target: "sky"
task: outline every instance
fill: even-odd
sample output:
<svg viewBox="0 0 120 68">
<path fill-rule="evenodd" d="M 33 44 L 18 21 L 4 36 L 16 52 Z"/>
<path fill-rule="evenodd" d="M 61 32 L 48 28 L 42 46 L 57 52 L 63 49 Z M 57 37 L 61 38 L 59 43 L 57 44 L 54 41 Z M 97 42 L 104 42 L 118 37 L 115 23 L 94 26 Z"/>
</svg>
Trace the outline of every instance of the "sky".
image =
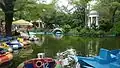
<svg viewBox="0 0 120 68">
<path fill-rule="evenodd" d="M 68 1 L 69 0 L 56 0 L 59 1 L 60 5 L 62 4 L 66 5 Z M 52 0 L 38 0 L 38 1 L 48 4 L 52 2 Z"/>
<path fill-rule="evenodd" d="M 39 0 L 36 2 L 40 3 L 39 2 L 41 3 L 42 2 L 46 4 L 48 4 L 52 2 L 52 0 Z"/>
<path fill-rule="evenodd" d="M 69 4 L 68 0 L 58 0 L 57 5 L 59 8 L 60 6 L 62 10 L 62 6 L 68 7 L 66 8 L 69 10 L 74 7 L 72 6 L 74 5 Z M 45 4 L 48 4 L 52 2 L 52 0 L 38 0 L 38 4 L 40 2 L 41 4 L 41 2 Z"/>
</svg>

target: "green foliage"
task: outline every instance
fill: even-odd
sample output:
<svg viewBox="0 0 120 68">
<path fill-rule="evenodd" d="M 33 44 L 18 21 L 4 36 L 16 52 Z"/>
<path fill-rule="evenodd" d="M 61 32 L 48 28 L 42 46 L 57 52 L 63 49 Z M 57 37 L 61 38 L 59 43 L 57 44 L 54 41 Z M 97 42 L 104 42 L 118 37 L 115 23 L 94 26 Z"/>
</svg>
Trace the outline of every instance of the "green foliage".
<svg viewBox="0 0 120 68">
<path fill-rule="evenodd" d="M 75 1 L 70 1 L 72 2 L 74 2 L 72 3 L 77 5 L 73 8 L 77 8 L 73 14 L 68 13 L 68 14 L 63 12 L 57 11 L 55 7 L 56 0 L 55 0 L 50 4 L 41 4 L 43 3 L 38 4 L 34 1 L 36 0 L 17 0 L 16 2 L 15 9 L 19 11 L 15 12 L 14 18 L 15 17 L 17 19 L 33 20 L 36 20 L 40 18 L 45 24 L 46 22 L 46 28 L 53 28 L 53 24 L 61 26 L 64 28 L 65 28 L 65 32 L 66 31 L 68 32 L 71 27 L 71 29 L 74 29 L 78 31 L 85 26 L 85 6 L 83 5 L 80 4 L 86 4 L 89 0 L 78 1 L 79 3 L 76 2 L 75 4 Z M 67 26 L 67 29 L 66 26 L 66 24 L 70 26 L 70 27 L 69 29 Z"/>
<path fill-rule="evenodd" d="M 119 9 L 120 5 L 120 0 L 100 0 L 99 2 L 95 7 L 96 10 L 99 11 L 100 15 L 100 22 L 102 20 L 106 21 L 101 23 L 103 27 L 103 24 L 105 27 L 103 28 L 107 30 L 104 31 L 109 31 L 111 29 L 111 25 L 113 25 L 116 21 L 119 21 L 118 17 L 119 19 L 117 12 L 120 11 L 120 7 Z M 106 25 L 108 24 L 108 26 L 105 26 Z M 112 22 L 113 24 L 111 24 Z"/>
<path fill-rule="evenodd" d="M 46 12 L 53 11 L 54 11 L 54 5 L 52 4 L 40 4 L 42 3 L 38 4 L 37 4 L 35 0 L 17 0 L 15 4 L 15 11 L 16 9 L 15 15 L 14 15 L 16 19 L 20 19 L 31 20 L 38 20 L 41 16 L 45 15 L 45 10 Z M 23 6 L 24 6 L 24 7 L 23 8 Z"/>
<path fill-rule="evenodd" d="M 120 21 L 115 24 L 114 25 L 112 29 L 111 30 L 112 33 L 118 35 L 120 35 Z"/>
<path fill-rule="evenodd" d="M 80 30 L 80 34 L 86 34 L 90 31 L 86 28 L 84 28 Z"/>
<path fill-rule="evenodd" d="M 77 5 L 80 5 L 84 6 L 91 0 L 73 0 L 73 3 Z"/>
<path fill-rule="evenodd" d="M 72 16 L 72 20 L 73 24 L 72 23 L 72 28 L 79 27 L 84 27 L 85 25 L 85 8 L 81 7 L 83 6 L 78 6 L 75 8 L 77 8 L 75 12 L 74 12 Z"/>
<path fill-rule="evenodd" d="M 78 28 L 74 28 L 72 29 L 67 33 L 72 34 L 76 35 L 79 34 L 78 30 L 76 29 Z"/>
<path fill-rule="evenodd" d="M 106 20 L 102 20 L 98 23 L 101 23 L 98 25 L 100 25 L 99 29 L 106 32 L 110 31 L 110 30 L 113 26 L 114 25 Z"/>
<path fill-rule="evenodd" d="M 15 12 L 14 17 L 16 19 L 23 19 L 31 21 L 32 19 L 33 21 L 36 20 L 40 19 L 45 23 L 45 27 L 48 29 L 52 29 L 55 27 L 53 27 L 54 25 L 52 24 L 58 25 L 64 29 L 65 31 L 65 33 L 72 33 L 79 34 L 77 33 L 83 34 L 87 34 L 91 35 L 96 34 L 101 34 L 105 31 L 106 32 L 110 31 L 113 26 L 113 23 L 120 21 L 120 1 L 118 0 L 100 0 L 100 1 L 95 7 L 96 10 L 99 11 L 100 15 L 99 21 L 100 27 L 100 31 L 98 31 L 98 28 L 97 30 L 95 24 L 92 25 L 92 28 L 94 29 L 90 29 L 84 28 L 85 24 L 86 20 L 85 22 L 86 12 L 86 8 L 88 1 L 91 1 L 89 0 L 70 0 L 71 3 L 75 5 L 73 9 L 75 8 L 75 11 L 72 13 L 66 13 L 62 11 L 58 11 L 55 7 L 57 0 L 52 0 L 54 1 L 50 4 L 41 4 L 43 3 L 38 4 L 37 5 L 36 0 L 16 0 L 14 8 Z M 117 25 L 115 28 L 115 25 L 114 24 L 114 30 L 119 33 L 120 32 L 116 29 L 115 29 L 117 27 L 118 29 Z M 62 9 L 65 10 L 67 10 L 67 8 Z"/>
<path fill-rule="evenodd" d="M 84 28 L 82 29 L 81 29 L 80 33 L 79 31 L 80 36 L 93 37 L 102 37 L 106 34 L 105 33 L 103 30 L 97 30 L 85 28 Z"/>
<path fill-rule="evenodd" d="M 99 35 L 104 35 L 106 33 L 102 30 L 98 30 L 100 31 L 96 31 L 96 34 Z"/>
<path fill-rule="evenodd" d="M 15 9 L 16 11 L 14 15 L 15 18 L 18 19 L 32 20 L 40 18 L 39 17 L 39 13 L 37 12 L 39 11 L 38 8 L 39 10 L 37 3 L 36 5 L 35 1 L 31 0 L 27 1 L 29 0 L 17 0 L 15 4 Z M 23 6 L 24 6 L 24 7 L 23 8 Z"/>
<path fill-rule="evenodd" d="M 67 24 L 68 25 L 65 25 L 61 28 L 63 28 L 65 33 L 69 32 L 71 28 L 71 26 Z"/>
</svg>

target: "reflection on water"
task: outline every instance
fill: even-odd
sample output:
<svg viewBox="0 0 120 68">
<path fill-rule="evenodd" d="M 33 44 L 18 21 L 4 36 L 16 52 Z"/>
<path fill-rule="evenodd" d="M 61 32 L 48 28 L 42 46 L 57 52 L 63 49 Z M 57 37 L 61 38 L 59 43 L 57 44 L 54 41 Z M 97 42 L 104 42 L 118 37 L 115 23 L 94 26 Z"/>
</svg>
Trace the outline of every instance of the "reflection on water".
<svg viewBox="0 0 120 68">
<path fill-rule="evenodd" d="M 13 64 L 9 67 L 11 68 L 15 68 L 21 63 L 26 60 L 33 58 L 36 58 L 38 53 L 43 52 L 45 53 L 47 57 L 51 57 L 55 58 L 57 52 L 62 52 L 69 48 L 73 48 L 76 49 L 78 55 L 85 56 L 94 56 L 98 54 L 100 49 L 101 48 L 112 49 L 120 49 L 120 44 L 119 40 L 120 42 L 120 38 L 84 38 L 78 37 L 68 36 L 64 36 L 59 40 L 53 36 L 51 35 L 48 36 L 42 35 L 37 36 L 40 38 L 40 39 L 37 45 L 32 44 L 31 47 L 31 48 L 19 50 L 21 51 L 15 56 L 14 57 L 14 58 L 11 63 Z"/>
<path fill-rule="evenodd" d="M 33 41 L 34 44 L 40 46 L 44 43 L 45 39 L 46 38 L 42 35 L 40 35 L 39 38 L 39 40 L 35 41 Z"/>
<path fill-rule="evenodd" d="M 61 39 L 63 36 L 63 34 L 53 34 L 53 38 L 57 39 Z"/>
<path fill-rule="evenodd" d="M 21 50 L 18 55 L 20 56 L 18 57 L 24 58 L 29 56 L 33 53 L 33 49 L 32 48 L 28 48 L 26 49 L 21 49 Z"/>
<path fill-rule="evenodd" d="M 99 48 L 98 50 L 99 46 L 99 41 L 95 41 L 92 40 L 88 41 L 88 44 L 86 50 L 87 48 L 88 54 L 85 56 L 93 56 L 97 55 Z"/>
<path fill-rule="evenodd" d="M 13 55 L 15 55 L 19 54 L 20 50 L 14 50 L 13 53 Z"/>
</svg>

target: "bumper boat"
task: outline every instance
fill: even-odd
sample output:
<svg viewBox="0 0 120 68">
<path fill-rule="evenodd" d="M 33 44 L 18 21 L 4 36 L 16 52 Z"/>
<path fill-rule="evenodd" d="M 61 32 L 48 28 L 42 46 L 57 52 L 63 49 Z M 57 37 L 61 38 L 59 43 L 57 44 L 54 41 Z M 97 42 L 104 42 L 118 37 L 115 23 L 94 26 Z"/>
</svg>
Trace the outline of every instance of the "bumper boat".
<svg viewBox="0 0 120 68">
<path fill-rule="evenodd" d="M 13 57 L 12 53 L 8 52 L 6 52 L 6 50 L 2 48 L 0 48 L 0 64 L 7 62 L 13 59 Z"/>
<path fill-rule="evenodd" d="M 9 51 L 7 52 L 12 52 L 14 50 L 5 43 L 1 43 L 0 46 L 0 48 L 4 48 L 5 49 Z"/>
<path fill-rule="evenodd" d="M 25 40 L 22 38 L 17 38 L 17 40 L 25 46 L 30 44 L 31 42 L 29 40 Z"/>
<path fill-rule="evenodd" d="M 28 60 L 24 62 L 21 64 L 19 64 L 21 65 L 16 68 L 54 68 L 55 64 L 55 61 L 52 60 L 52 58 L 44 58 L 38 59 L 40 58 L 36 58 L 34 59 Z"/>
<path fill-rule="evenodd" d="M 106 49 L 101 48 L 100 51 L 99 55 L 94 57 L 89 57 L 75 56 L 78 58 L 78 62 L 79 62 L 82 68 L 120 68 L 120 50 L 112 50 L 110 51 Z"/>
<path fill-rule="evenodd" d="M 6 42 L 6 44 L 10 46 L 13 50 L 17 49 L 21 49 L 24 45 L 18 41 L 16 40 L 14 40 L 10 42 Z"/>
<path fill-rule="evenodd" d="M 38 56 L 38 58 L 36 58 L 25 61 L 18 66 L 17 68 L 55 68 L 55 64 L 57 64 L 54 62 L 56 61 L 51 58 L 43 58 L 43 54 L 45 53 L 39 53 Z"/>
<path fill-rule="evenodd" d="M 9 36 L 5 37 L 2 37 L 1 35 L 0 40 L 1 41 L 8 41 L 13 39 L 13 37 L 7 37 Z"/>
</svg>

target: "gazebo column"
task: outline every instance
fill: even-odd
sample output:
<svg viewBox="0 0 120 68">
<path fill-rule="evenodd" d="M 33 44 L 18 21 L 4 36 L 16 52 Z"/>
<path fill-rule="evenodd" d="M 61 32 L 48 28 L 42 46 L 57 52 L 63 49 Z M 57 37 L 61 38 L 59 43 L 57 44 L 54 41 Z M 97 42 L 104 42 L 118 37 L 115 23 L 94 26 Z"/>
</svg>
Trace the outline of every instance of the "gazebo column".
<svg viewBox="0 0 120 68">
<path fill-rule="evenodd" d="M 44 23 L 42 21 L 42 28 L 44 28 Z"/>
<path fill-rule="evenodd" d="M 88 26 L 90 29 L 91 18 L 90 16 L 88 19 Z"/>
<path fill-rule="evenodd" d="M 91 28 L 91 26 L 93 22 L 93 17 L 91 16 L 90 28 Z"/>
<path fill-rule="evenodd" d="M 40 23 L 39 21 L 38 24 L 38 28 L 41 28 Z"/>
<path fill-rule="evenodd" d="M 98 21 L 98 17 L 96 17 L 96 26 L 99 27 Z"/>
</svg>

